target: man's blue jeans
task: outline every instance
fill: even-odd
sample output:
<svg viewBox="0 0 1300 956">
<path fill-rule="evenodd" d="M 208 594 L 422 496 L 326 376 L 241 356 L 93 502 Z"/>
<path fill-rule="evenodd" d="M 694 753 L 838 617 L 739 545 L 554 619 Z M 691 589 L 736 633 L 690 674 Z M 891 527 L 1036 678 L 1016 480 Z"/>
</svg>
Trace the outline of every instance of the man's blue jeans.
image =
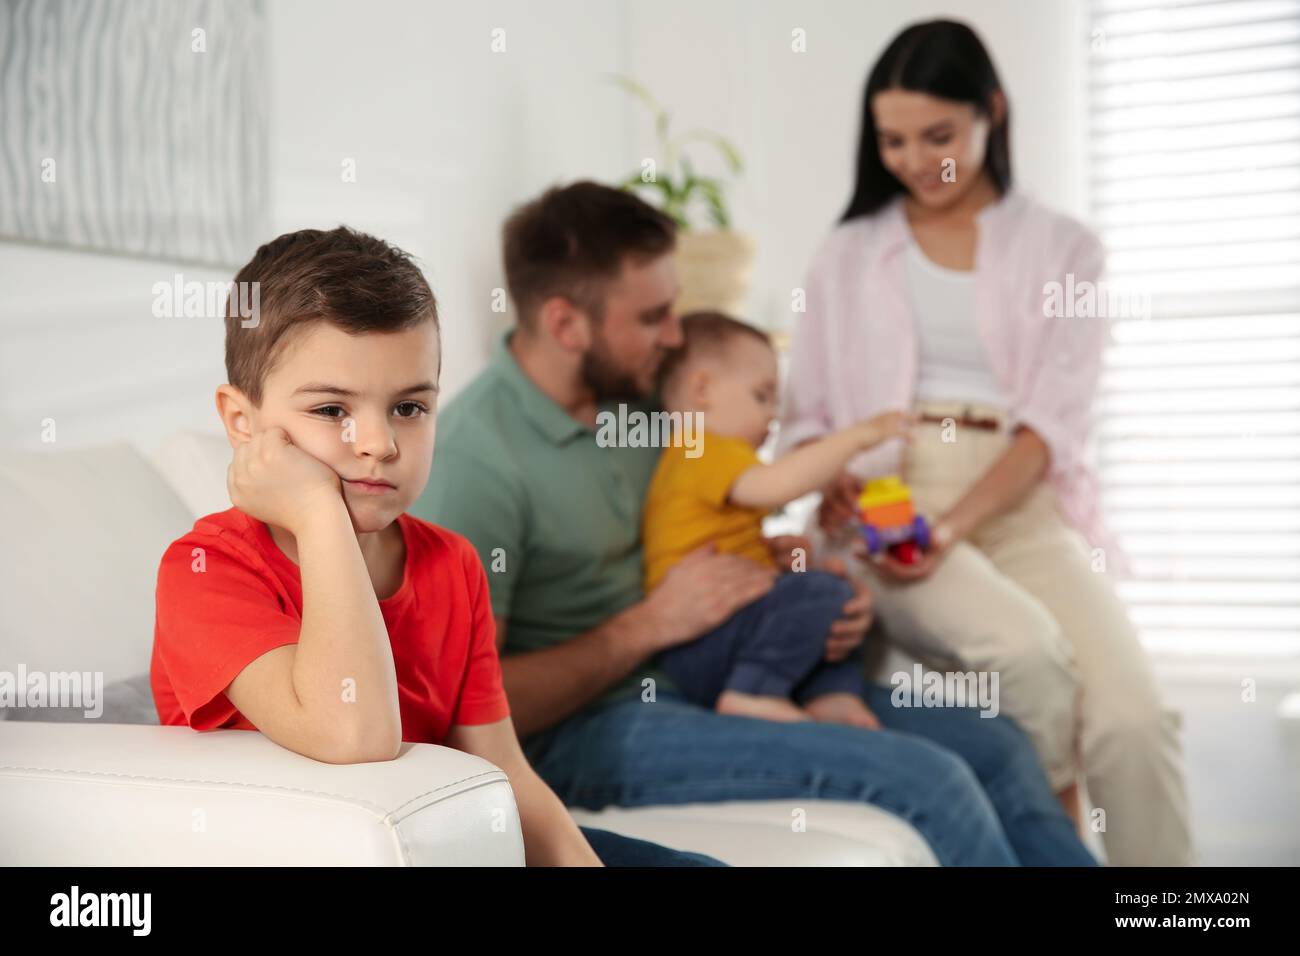
<svg viewBox="0 0 1300 956">
<path fill-rule="evenodd" d="M 706 855 L 674 850 L 651 842 L 628 837 L 599 829 L 580 827 L 581 832 L 605 867 L 722 867 L 727 865 Z"/>
<path fill-rule="evenodd" d="M 592 707 L 527 740 L 525 750 L 534 767 L 567 805 L 591 809 L 737 800 L 820 799 L 868 802 L 905 820 L 923 834 L 941 865 L 1096 865 L 1050 789 L 1029 739 L 1006 717 L 984 718 L 969 708 L 894 708 L 887 688 L 872 685 L 865 700 L 888 729 L 877 731 L 817 722 L 773 722 L 716 714 L 674 694 L 660 693 L 655 703 L 633 698 Z"/>
</svg>

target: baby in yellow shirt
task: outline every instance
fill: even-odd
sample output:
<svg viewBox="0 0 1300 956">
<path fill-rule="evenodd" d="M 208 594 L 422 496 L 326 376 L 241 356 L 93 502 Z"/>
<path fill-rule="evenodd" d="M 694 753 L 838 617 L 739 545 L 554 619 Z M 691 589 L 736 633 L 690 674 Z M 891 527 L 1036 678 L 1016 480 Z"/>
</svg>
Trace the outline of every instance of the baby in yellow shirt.
<svg viewBox="0 0 1300 956">
<path fill-rule="evenodd" d="M 887 439 L 906 437 L 907 415 L 895 411 L 849 427 L 801 447 L 768 466 L 756 454 L 766 438 L 777 409 L 777 357 L 769 339 L 762 331 L 719 313 L 701 312 L 683 317 L 684 345 L 664 360 L 658 385 L 665 412 L 700 415 L 703 423 L 702 443 L 676 444 L 663 451 L 647 495 L 643 514 L 644 586 L 650 591 L 676 562 L 705 544 L 776 567 L 762 535 L 763 515 L 829 483 L 854 455 Z M 663 653 L 658 662 L 689 699 L 723 713 L 777 720 L 816 719 L 869 727 L 880 726 L 863 701 L 864 681 L 860 654 L 833 665 L 822 660 L 830 628 L 854 593 L 846 580 L 825 571 L 800 571 L 780 575 L 771 590 L 707 634 Z"/>
</svg>

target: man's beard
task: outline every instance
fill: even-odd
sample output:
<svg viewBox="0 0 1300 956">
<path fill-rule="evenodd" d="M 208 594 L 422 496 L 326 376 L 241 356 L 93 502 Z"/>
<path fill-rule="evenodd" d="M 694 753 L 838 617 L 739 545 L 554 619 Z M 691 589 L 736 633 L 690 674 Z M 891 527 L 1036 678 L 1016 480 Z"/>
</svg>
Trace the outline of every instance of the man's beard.
<svg viewBox="0 0 1300 956">
<path fill-rule="evenodd" d="M 592 347 L 583 356 L 580 372 L 583 383 L 592 392 L 596 403 L 616 401 L 634 401 L 646 398 L 646 392 L 637 381 L 634 375 L 618 367 L 610 355 L 602 336 L 597 333 Z"/>
</svg>

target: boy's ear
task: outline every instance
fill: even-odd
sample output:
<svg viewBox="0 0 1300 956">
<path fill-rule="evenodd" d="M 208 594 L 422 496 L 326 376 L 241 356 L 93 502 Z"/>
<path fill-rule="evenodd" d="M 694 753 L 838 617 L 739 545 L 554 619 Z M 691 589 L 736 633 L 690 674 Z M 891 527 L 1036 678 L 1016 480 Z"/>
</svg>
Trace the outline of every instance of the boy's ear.
<svg viewBox="0 0 1300 956">
<path fill-rule="evenodd" d="M 251 415 L 252 404 L 241 390 L 229 384 L 222 384 L 216 390 L 215 399 L 218 413 L 224 426 L 232 449 L 251 439 L 253 425 Z"/>
</svg>

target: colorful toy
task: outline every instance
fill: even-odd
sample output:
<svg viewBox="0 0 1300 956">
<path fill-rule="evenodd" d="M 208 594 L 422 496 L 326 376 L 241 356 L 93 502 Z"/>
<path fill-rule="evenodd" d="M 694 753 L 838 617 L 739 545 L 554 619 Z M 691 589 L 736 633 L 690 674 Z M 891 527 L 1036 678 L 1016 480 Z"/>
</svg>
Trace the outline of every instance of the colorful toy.
<svg viewBox="0 0 1300 956">
<path fill-rule="evenodd" d="M 918 562 L 922 552 L 930 548 L 930 528 L 924 517 L 915 513 L 909 488 L 896 476 L 868 480 L 859 498 L 859 508 L 863 535 L 869 554 L 873 556 L 886 549 L 899 561 L 910 564 Z"/>
</svg>

